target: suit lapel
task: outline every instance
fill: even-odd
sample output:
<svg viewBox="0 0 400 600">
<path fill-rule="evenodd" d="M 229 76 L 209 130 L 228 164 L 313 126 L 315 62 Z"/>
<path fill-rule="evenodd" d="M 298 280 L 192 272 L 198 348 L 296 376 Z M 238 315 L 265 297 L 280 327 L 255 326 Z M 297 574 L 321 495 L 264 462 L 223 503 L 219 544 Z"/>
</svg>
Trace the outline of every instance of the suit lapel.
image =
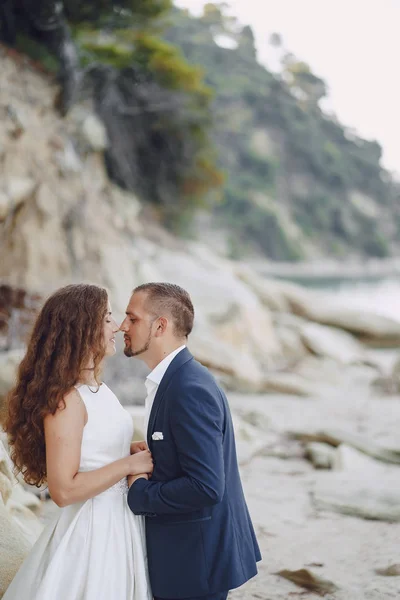
<svg viewBox="0 0 400 600">
<path fill-rule="evenodd" d="M 193 359 L 192 355 L 188 349 L 186 348 L 180 351 L 170 364 L 159 385 L 155 396 L 149 419 L 147 433 L 147 442 L 150 449 L 152 442 L 152 438 L 151 438 L 157 414 L 166 390 L 175 372 L 185 363 Z"/>
</svg>

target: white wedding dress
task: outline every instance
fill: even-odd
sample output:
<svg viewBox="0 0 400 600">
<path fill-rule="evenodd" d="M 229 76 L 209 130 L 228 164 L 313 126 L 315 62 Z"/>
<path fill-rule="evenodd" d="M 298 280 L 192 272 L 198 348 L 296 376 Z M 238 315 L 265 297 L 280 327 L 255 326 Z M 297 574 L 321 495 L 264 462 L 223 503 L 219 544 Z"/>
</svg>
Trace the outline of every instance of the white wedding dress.
<svg viewBox="0 0 400 600">
<path fill-rule="evenodd" d="M 48 524 L 32 549 L 5 594 L 4 600 L 152 600 L 148 576 L 144 517 L 133 515 L 127 504 L 127 480 L 122 481 L 91 499 L 62 508 L 54 521 Z M 90 471 L 104 466 L 129 454 L 133 430 L 132 418 L 107 386 L 103 383 L 96 394 L 86 385 L 76 386 L 87 408 L 88 420 L 84 430 L 81 451 L 80 471 Z"/>
</svg>

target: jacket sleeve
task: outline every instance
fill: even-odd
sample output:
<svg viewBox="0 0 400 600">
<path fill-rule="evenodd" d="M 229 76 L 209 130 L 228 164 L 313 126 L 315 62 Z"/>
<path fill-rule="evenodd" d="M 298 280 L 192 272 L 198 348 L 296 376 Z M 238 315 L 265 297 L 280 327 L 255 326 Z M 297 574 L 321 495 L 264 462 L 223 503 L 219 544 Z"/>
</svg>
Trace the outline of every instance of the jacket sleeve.
<svg viewBox="0 0 400 600">
<path fill-rule="evenodd" d="M 183 476 L 166 482 L 153 482 L 142 478 L 133 483 L 128 494 L 128 505 L 134 514 L 145 514 L 149 516 L 190 512 L 219 503 L 223 497 L 225 486 L 223 451 L 223 410 L 218 388 L 211 390 L 198 384 L 192 384 L 171 403 L 170 415 L 174 441 L 176 445 Z"/>
</svg>

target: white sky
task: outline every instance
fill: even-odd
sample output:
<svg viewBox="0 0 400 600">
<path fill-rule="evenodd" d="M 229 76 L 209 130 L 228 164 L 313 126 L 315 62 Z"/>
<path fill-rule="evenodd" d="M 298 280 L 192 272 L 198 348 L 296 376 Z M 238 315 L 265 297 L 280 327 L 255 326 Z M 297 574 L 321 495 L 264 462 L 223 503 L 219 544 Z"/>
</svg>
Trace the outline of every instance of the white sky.
<svg viewBox="0 0 400 600">
<path fill-rule="evenodd" d="M 383 165 L 400 174 L 400 134 L 398 125 L 400 117 L 400 0 L 273 0 L 226 0 L 230 7 L 230 14 L 237 16 L 241 23 L 251 25 L 256 36 L 260 61 L 273 68 L 274 53 L 268 42 L 270 33 L 277 32 L 281 34 L 286 49 L 309 64 L 314 73 L 325 80 L 329 89 L 329 105 L 343 124 L 354 129 L 364 138 L 377 140 L 383 147 Z M 176 4 L 198 13 L 206 2 L 202 0 L 175 0 Z"/>
</svg>

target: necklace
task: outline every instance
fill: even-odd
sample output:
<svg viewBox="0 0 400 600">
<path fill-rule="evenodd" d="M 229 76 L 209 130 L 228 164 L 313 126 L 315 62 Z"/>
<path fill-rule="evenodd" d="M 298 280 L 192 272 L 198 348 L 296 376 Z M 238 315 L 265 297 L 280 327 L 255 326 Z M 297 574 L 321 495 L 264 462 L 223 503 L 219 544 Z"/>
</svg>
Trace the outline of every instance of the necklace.
<svg viewBox="0 0 400 600">
<path fill-rule="evenodd" d="M 97 385 L 97 389 L 93 390 L 91 388 L 89 384 L 86 384 L 88 388 L 91 392 L 95 394 L 96 392 L 97 394 L 100 389 L 101 385 L 102 384 L 99 384 Z"/>
</svg>

